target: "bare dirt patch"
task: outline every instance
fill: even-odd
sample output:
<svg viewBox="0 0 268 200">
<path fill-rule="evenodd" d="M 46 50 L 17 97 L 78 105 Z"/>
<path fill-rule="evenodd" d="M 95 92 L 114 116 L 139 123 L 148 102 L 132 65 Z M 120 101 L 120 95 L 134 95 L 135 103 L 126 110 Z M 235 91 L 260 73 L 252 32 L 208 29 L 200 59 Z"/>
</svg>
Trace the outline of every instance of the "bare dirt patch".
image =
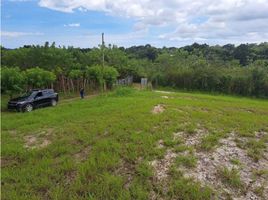
<svg viewBox="0 0 268 200">
<path fill-rule="evenodd" d="M 161 149 L 165 147 L 164 145 L 164 141 L 162 139 L 158 141 L 157 148 Z"/>
<path fill-rule="evenodd" d="M 185 145 L 190 146 L 194 146 L 198 145 L 201 141 L 202 138 L 207 134 L 208 134 L 208 131 L 205 129 L 203 129 L 199 128 L 201 129 L 196 129 L 195 128 L 194 133 L 188 134 L 184 132 L 180 131 L 182 132 L 173 133 L 174 137 L 174 140 L 178 138 L 183 138 L 185 141 Z"/>
<path fill-rule="evenodd" d="M 152 111 L 153 114 L 157 114 L 161 113 L 165 111 L 165 106 L 161 104 L 159 104 L 155 106 L 154 107 Z"/>
<path fill-rule="evenodd" d="M 155 177 L 157 181 L 167 178 L 169 169 L 175 159 L 179 154 L 174 153 L 173 149 L 168 149 L 164 158 L 159 160 L 155 160 L 150 163 L 154 169 L 155 173 L 154 172 L 154 177 Z M 178 132 L 173 134 L 173 140 L 175 140 L 186 137 L 185 142 L 185 144 L 189 146 L 198 144 L 200 142 L 200 138 L 203 137 L 204 134 L 206 134 L 206 131 L 202 129 L 196 129 L 196 130 L 195 134 L 187 135 L 186 133 L 182 132 Z M 164 142 L 163 140 L 159 140 L 158 143 L 157 148 L 163 148 L 164 146 Z"/>
<path fill-rule="evenodd" d="M 156 90 L 154 91 L 159 93 L 166 94 L 171 94 L 175 92 L 165 91 Z"/>
<path fill-rule="evenodd" d="M 195 129 L 193 133 L 190 134 L 182 131 L 173 134 L 173 140 L 183 139 L 186 145 L 190 147 L 195 147 L 192 156 L 196 157 L 197 160 L 196 167 L 190 168 L 183 166 L 179 167 L 182 172 L 184 172 L 184 176 L 188 178 L 192 178 L 197 181 L 198 181 L 203 185 L 207 185 L 218 191 L 218 199 L 227 199 L 230 197 L 234 199 L 241 200 L 264 199 L 268 199 L 268 149 L 264 153 L 264 158 L 256 162 L 251 158 L 248 155 L 246 150 L 239 147 L 236 142 L 237 141 L 235 133 L 230 133 L 229 137 L 221 139 L 220 138 L 218 147 L 213 151 L 198 151 L 196 150 L 202 139 L 204 137 L 208 134 L 208 130 L 198 126 L 199 128 Z M 181 153 L 175 153 L 173 149 L 168 149 L 163 159 L 155 160 L 150 163 L 154 170 L 154 181 L 160 183 L 165 189 L 165 184 L 168 179 L 168 173 L 171 166 L 174 162 L 177 156 L 181 155 L 185 156 L 189 155 L 190 151 L 179 152 Z M 242 187 L 236 188 L 231 186 L 222 180 L 218 170 L 224 167 L 229 170 L 236 169 L 238 172 Z M 160 198 L 153 190 L 150 194 L 150 199 L 156 199 Z M 164 148 L 163 141 L 159 140 L 156 148 Z M 256 137 L 263 137 L 266 133 L 255 132 Z M 256 176 L 256 172 L 260 172 L 258 176 Z"/>
<path fill-rule="evenodd" d="M 28 149 L 39 149 L 44 148 L 50 144 L 51 144 L 51 142 L 50 138 L 52 134 L 53 130 L 54 129 L 47 129 L 47 130 L 36 133 L 31 135 L 27 135 L 24 137 L 24 141 L 25 141 L 24 147 Z"/>
<path fill-rule="evenodd" d="M 255 134 L 256 138 L 258 139 L 268 136 L 268 132 L 262 131 L 256 131 Z"/>
<path fill-rule="evenodd" d="M 260 199 L 254 192 L 258 186 L 263 186 L 263 194 L 265 198 L 268 198 L 268 189 L 267 184 L 268 180 L 266 180 L 263 177 L 253 178 L 253 172 L 261 170 L 268 169 L 268 163 L 267 152 L 265 156 L 266 158 L 261 160 L 257 163 L 247 156 L 247 152 L 236 145 L 235 141 L 235 137 L 233 133 L 227 138 L 220 140 L 220 146 L 213 152 L 195 152 L 195 155 L 198 159 L 197 163 L 197 167 L 193 169 L 188 169 L 184 171 L 185 177 L 191 177 L 199 181 L 203 184 L 207 184 L 220 192 L 220 198 L 224 199 L 224 193 L 226 193 L 237 199 Z M 217 170 L 221 167 L 225 167 L 229 169 L 237 169 L 240 173 L 240 178 L 244 188 L 243 192 L 222 183 L 218 176 Z M 236 160 L 240 163 L 239 165 L 232 163 L 232 160 Z"/>
<path fill-rule="evenodd" d="M 84 148 L 80 151 L 75 154 L 74 153 L 74 158 L 77 162 L 81 162 L 86 160 L 87 159 L 91 149 L 91 146 L 88 146 Z"/>
<path fill-rule="evenodd" d="M 167 150 L 166 154 L 163 159 L 157 160 L 155 160 L 150 163 L 154 169 L 154 176 L 158 182 L 159 181 L 164 179 L 168 176 L 168 172 L 170 167 L 174 160 L 176 156 L 176 152 L 175 154 L 172 150 Z"/>
<path fill-rule="evenodd" d="M 161 98 L 168 99 L 170 98 L 167 96 L 161 96 Z"/>
<path fill-rule="evenodd" d="M 65 184 L 68 185 L 72 184 L 75 179 L 77 176 L 77 171 L 73 170 L 69 170 L 71 171 L 67 171 L 65 174 Z"/>
<path fill-rule="evenodd" d="M 13 166 L 18 164 L 18 162 L 15 158 L 7 157 L 1 157 L 0 162 L 0 166 L 3 167 L 8 167 Z"/>
<path fill-rule="evenodd" d="M 136 165 L 138 165 L 143 159 L 144 158 L 140 157 L 133 163 L 133 162 L 131 163 L 125 160 L 121 160 L 121 162 L 118 168 L 116 169 L 115 174 L 119 176 L 123 176 L 125 179 L 124 188 L 128 189 L 130 186 L 136 171 L 135 169 Z"/>
</svg>

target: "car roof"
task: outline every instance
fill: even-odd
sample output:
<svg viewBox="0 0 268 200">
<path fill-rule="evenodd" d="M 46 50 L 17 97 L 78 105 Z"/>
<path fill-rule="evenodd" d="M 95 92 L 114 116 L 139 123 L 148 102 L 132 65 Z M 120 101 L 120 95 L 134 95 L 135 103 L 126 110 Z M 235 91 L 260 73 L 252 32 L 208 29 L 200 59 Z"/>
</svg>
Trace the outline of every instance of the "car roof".
<svg viewBox="0 0 268 200">
<path fill-rule="evenodd" d="M 30 91 L 35 92 L 54 92 L 54 90 L 52 89 L 33 89 Z"/>
</svg>

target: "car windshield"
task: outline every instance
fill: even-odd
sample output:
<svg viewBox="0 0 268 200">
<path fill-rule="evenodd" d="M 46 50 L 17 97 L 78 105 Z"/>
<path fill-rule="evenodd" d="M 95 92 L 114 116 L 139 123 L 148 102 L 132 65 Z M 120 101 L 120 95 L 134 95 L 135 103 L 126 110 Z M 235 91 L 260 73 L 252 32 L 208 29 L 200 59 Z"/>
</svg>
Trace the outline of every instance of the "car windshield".
<svg viewBox="0 0 268 200">
<path fill-rule="evenodd" d="M 34 92 L 30 91 L 25 93 L 20 97 L 24 98 L 27 98 L 31 96 L 33 93 Z"/>
</svg>

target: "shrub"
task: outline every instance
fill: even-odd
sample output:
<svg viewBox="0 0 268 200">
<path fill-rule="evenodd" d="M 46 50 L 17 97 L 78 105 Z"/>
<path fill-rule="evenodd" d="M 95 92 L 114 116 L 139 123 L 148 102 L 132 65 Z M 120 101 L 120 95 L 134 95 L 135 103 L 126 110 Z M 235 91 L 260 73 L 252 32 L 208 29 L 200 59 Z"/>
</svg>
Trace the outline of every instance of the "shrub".
<svg viewBox="0 0 268 200">
<path fill-rule="evenodd" d="M 26 70 L 26 79 L 28 86 L 32 87 L 33 88 L 40 88 L 47 87 L 51 84 L 56 80 L 56 75 L 52 72 L 42 69 L 38 67 L 34 68 L 33 68 Z"/>
<path fill-rule="evenodd" d="M 23 90 L 25 81 L 25 77 L 24 73 L 21 72 L 19 68 L 15 67 L 15 68 L 2 67 L 1 72 L 1 91 L 10 95 L 11 98 L 13 94 L 19 92 Z"/>
</svg>

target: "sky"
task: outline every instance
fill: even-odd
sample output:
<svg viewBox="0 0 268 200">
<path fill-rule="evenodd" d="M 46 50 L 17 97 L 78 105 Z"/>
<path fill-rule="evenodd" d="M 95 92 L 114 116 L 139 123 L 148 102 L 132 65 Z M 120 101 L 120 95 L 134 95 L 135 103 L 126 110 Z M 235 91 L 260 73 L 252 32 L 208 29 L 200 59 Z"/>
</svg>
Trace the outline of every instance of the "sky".
<svg viewBox="0 0 268 200">
<path fill-rule="evenodd" d="M 105 44 L 111 44 L 127 47 L 135 45 L 141 45 L 150 44 L 157 47 L 177 47 L 189 45 L 195 42 L 200 43 L 205 43 L 211 45 L 232 43 L 237 45 L 241 43 L 259 43 L 268 41 L 268 0 L 1 0 L 1 45 L 7 48 L 14 48 L 26 45 L 32 45 L 43 44 L 47 41 L 51 42 L 56 42 L 56 45 L 61 45 L 85 48 L 91 48 L 101 43 L 101 33 L 105 33 Z"/>
</svg>

